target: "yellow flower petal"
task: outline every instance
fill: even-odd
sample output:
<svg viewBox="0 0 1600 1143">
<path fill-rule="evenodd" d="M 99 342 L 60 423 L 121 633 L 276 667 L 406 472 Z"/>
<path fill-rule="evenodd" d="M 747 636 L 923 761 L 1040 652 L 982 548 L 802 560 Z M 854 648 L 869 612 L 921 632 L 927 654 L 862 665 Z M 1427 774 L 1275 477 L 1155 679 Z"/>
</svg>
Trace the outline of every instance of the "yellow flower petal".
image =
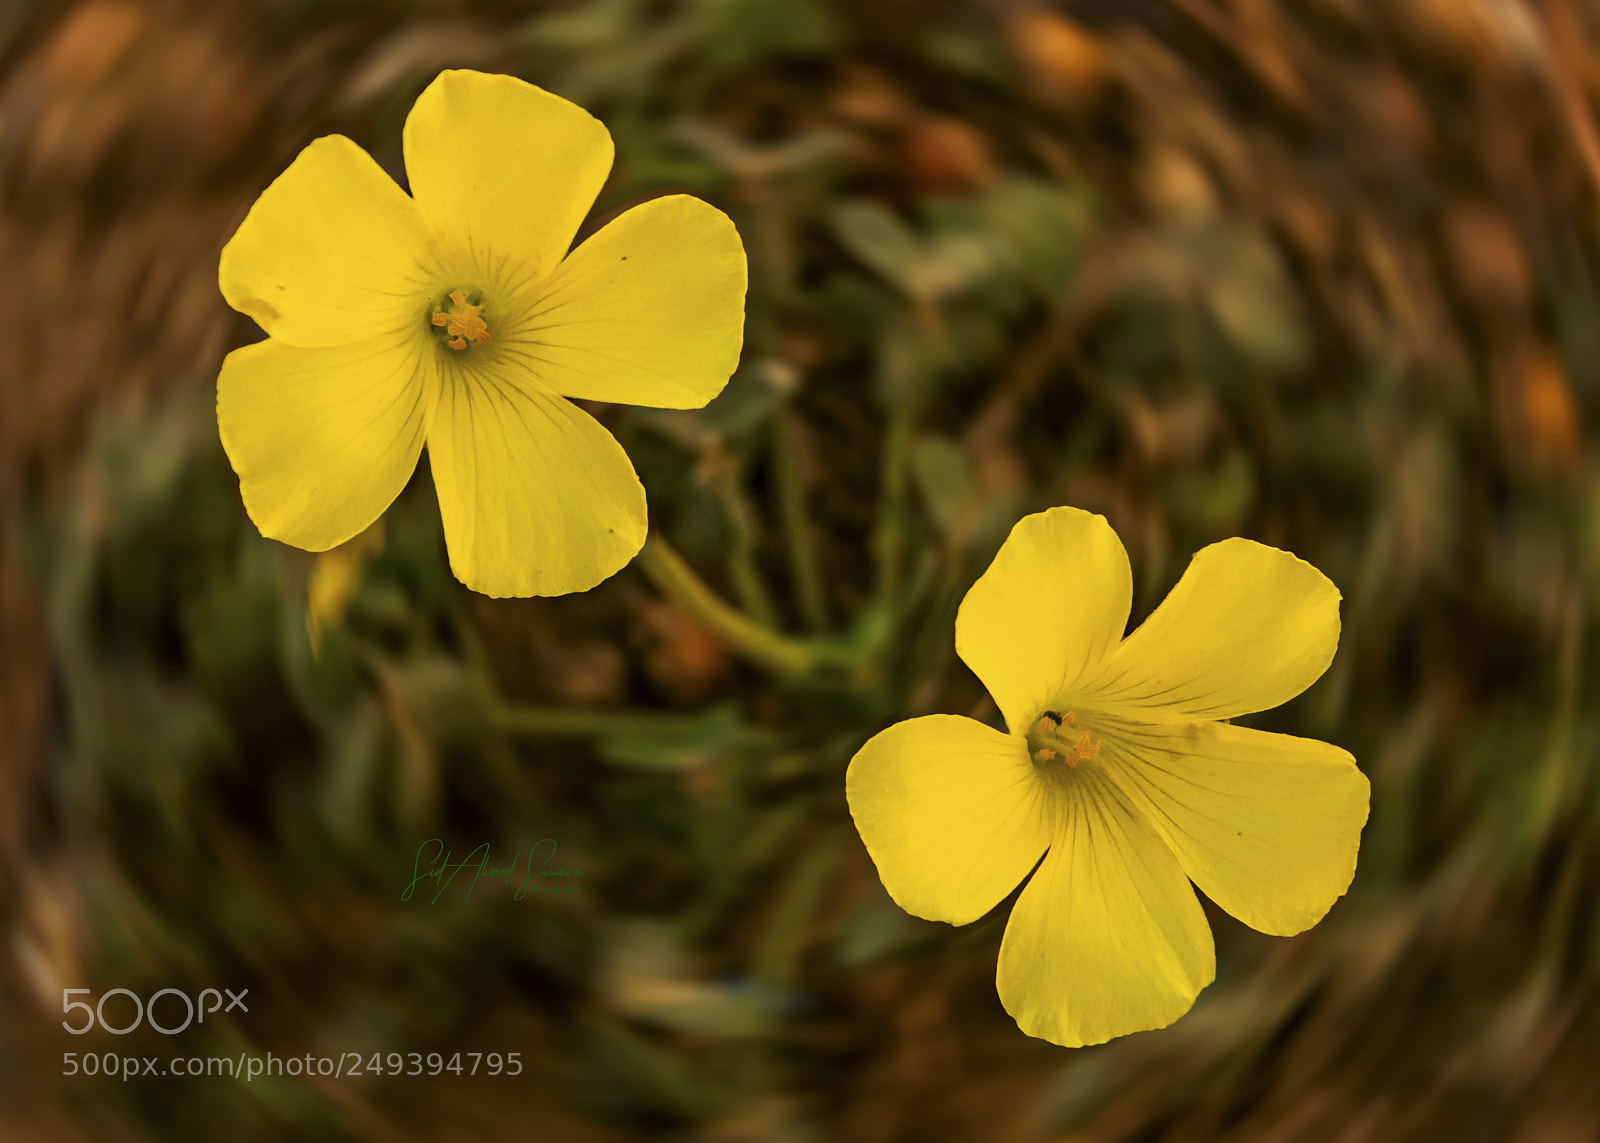
<svg viewBox="0 0 1600 1143">
<path fill-rule="evenodd" d="M 1069 506 L 1027 516 L 1016 524 L 991 565 L 967 593 L 956 619 L 956 651 L 993 695 L 1013 733 L 1021 733 L 1087 672 L 1092 673 L 1124 633 L 1131 605 L 1131 571 L 1123 545 L 1104 518 Z"/>
<path fill-rule="evenodd" d="M 639 551 L 647 534 L 645 494 L 623 449 L 601 425 L 564 399 L 501 375 L 489 379 L 463 368 L 447 372 L 428 436 L 429 458 L 438 495 L 452 571 L 469 588 L 493 596 L 557 595 L 588 589 L 616 572 Z"/>
<path fill-rule="evenodd" d="M 263 535 L 313 552 L 330 549 L 366 529 L 393 501 L 414 471 L 424 438 L 432 380 L 416 344 L 380 337 L 353 345 L 323 348 L 294 348 L 271 339 L 236 350 L 225 358 L 218 380 L 218 422 L 223 445 L 239 478 L 245 507 Z"/>
<path fill-rule="evenodd" d="M 540 287 L 530 320 L 517 331 L 516 355 L 552 390 L 569 396 L 662 408 L 699 408 L 719 393 L 737 365 L 742 341 L 746 267 L 743 245 L 731 221 L 722 212 L 694 197 L 676 195 L 651 200 L 626 212 L 582 243 Z"/>
<path fill-rule="evenodd" d="M 846 791 L 853 819 L 890 895 L 906 911 L 928 919 L 963 925 L 985 914 L 1018 885 L 1036 863 L 1050 841 L 1046 807 L 1023 741 L 961 716 L 933 715 L 897 723 L 870 739 L 855 756 L 847 771 Z"/>
<path fill-rule="evenodd" d="M 1105 709 L 1137 710 L 1150 717 L 1184 720 L 1194 718 L 1219 719 L 1272 708 L 1301 693 L 1325 671 L 1336 651 L 1340 628 L 1338 590 L 1318 569 L 1287 552 L 1238 537 L 1202 548 L 1166 599 L 1112 654 L 1097 677 L 1085 681 L 1083 692 Z"/>
<path fill-rule="evenodd" d="M 485 272 L 519 281 L 539 280 L 561 260 L 609 173 L 614 152 L 609 134 L 602 124 L 579 106 L 511 76 L 454 70 L 442 72 L 418 97 L 404 125 L 403 142 L 407 174 L 416 204 L 434 235 L 450 249 L 450 257 L 489 258 Z"/>
<path fill-rule="evenodd" d="M 314 140 L 259 197 L 220 256 L 219 286 L 229 305 L 253 318 L 269 335 L 288 345 L 322 347 L 363 341 L 381 332 L 403 328 L 418 304 L 419 259 L 424 255 L 427 237 L 414 203 L 372 159 L 349 139 L 335 135 Z"/>
<path fill-rule="evenodd" d="M 1050 850 L 1016 903 L 1002 942 L 997 981 L 1000 1000 L 1024 1032 L 1068 1047 L 1095 1044 L 1132 1032 L 1165 1027 L 1187 1012 L 1201 989 L 1215 978 L 1214 950 L 1209 926 L 1186 876 L 1163 841 L 1102 777 L 1085 770 L 1061 788 L 1060 824 Z"/>
<path fill-rule="evenodd" d="M 1369 783 L 1347 751 L 1323 742 L 1218 723 L 1108 726 L 1102 754 L 1104 771 L 1143 813 L 1174 852 L 1187 875 L 1219 906 L 1254 929 L 1276 935 L 1293 935 L 1313 926 L 1348 888 L 1354 874 L 1361 831 L 1368 817 Z"/>
</svg>

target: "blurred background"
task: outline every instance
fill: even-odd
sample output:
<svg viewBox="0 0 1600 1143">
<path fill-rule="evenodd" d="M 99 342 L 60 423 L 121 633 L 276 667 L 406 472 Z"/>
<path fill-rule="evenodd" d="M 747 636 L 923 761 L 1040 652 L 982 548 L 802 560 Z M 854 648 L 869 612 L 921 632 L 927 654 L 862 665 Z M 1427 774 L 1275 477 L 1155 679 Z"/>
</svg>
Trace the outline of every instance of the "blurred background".
<svg viewBox="0 0 1600 1143">
<path fill-rule="evenodd" d="M 540 4 L 493 0 L 6 0 L 0 13 L 0 574 L 0 1136 L 7 1140 L 847 1141 L 1592 1140 L 1600 1136 L 1600 446 L 1600 6 L 1580 0 L 616 0 Z M 702 413 L 592 407 L 628 449 L 648 490 L 656 551 L 583 596 L 498 602 L 469 593 L 449 575 L 426 464 L 377 529 L 322 559 L 262 539 L 247 519 L 215 430 L 214 381 L 222 355 L 260 334 L 217 295 L 216 255 L 257 193 L 316 135 L 347 133 L 401 177 L 399 130 L 412 100 L 441 67 L 510 71 L 585 105 L 611 128 L 618 160 L 594 217 L 664 189 L 702 195 L 735 218 L 751 255 L 745 357 L 723 396 Z M 1331 671 L 1299 700 L 1249 721 L 1349 748 L 1374 783 L 1356 883 L 1320 927 L 1292 940 L 1260 936 L 1215 910 L 1218 980 L 1176 1027 L 1073 1052 L 1022 1036 L 995 999 L 994 963 L 1009 904 L 962 930 L 906 917 L 887 898 L 847 816 L 842 773 L 860 743 L 893 720 L 936 711 L 998 717 L 952 648 L 954 609 L 1018 517 L 1057 503 L 1105 512 L 1131 551 L 1139 621 L 1202 545 L 1237 533 L 1295 551 L 1342 588 L 1344 636 Z M 520 1076 L 62 1077 L 66 1051 L 156 1056 L 520 1053 Z M 248 1007 L 172 1034 L 62 1031 L 61 991 L 248 989 Z M 431 838 L 455 855 L 551 853 L 571 892 L 517 895 L 503 881 L 403 895 Z"/>
</svg>

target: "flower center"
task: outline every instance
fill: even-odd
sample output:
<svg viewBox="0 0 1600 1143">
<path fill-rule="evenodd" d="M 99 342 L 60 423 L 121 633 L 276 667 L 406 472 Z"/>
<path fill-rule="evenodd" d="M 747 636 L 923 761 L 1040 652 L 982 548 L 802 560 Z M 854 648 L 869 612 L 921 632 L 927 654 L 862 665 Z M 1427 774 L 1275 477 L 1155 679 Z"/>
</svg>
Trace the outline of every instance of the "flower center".
<svg viewBox="0 0 1600 1143">
<path fill-rule="evenodd" d="M 1037 769 L 1052 768 L 1063 764 L 1070 769 L 1095 758 L 1099 753 L 1101 745 L 1088 731 L 1076 728 L 1077 717 L 1075 712 L 1070 710 L 1062 714 L 1051 711 L 1044 712 L 1031 728 L 1027 737 L 1030 758 Z"/>
<path fill-rule="evenodd" d="M 490 332 L 486 322 L 480 315 L 483 305 L 468 304 L 465 294 L 459 290 L 454 290 L 447 296 L 450 303 L 448 311 L 440 309 L 432 314 L 431 322 L 434 327 L 442 328 L 446 337 L 446 345 L 453 350 L 464 350 L 470 342 L 487 343 L 490 339 Z"/>
</svg>

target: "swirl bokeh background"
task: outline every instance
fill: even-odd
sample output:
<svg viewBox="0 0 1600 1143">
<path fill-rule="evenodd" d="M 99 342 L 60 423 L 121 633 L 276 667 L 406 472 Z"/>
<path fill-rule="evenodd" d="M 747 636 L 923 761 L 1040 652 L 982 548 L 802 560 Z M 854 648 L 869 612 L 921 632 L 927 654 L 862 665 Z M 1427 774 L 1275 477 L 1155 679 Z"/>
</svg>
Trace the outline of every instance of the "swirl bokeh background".
<svg viewBox="0 0 1600 1143">
<path fill-rule="evenodd" d="M 0 1133 L 6 1140 L 679 1140 L 712 1143 L 1297 1140 L 1592 1140 L 1600 1130 L 1600 273 L 1600 8 L 1583 0 L 871 0 L 616 0 L 540 4 L 493 0 L 8 0 L 0 15 L 0 587 Z M 585 105 L 609 125 L 619 158 L 595 217 L 665 189 L 702 195 L 736 219 L 752 259 L 745 358 L 725 394 L 703 413 L 594 409 L 630 451 L 650 496 L 652 527 L 767 642 L 729 640 L 671 584 L 635 565 L 584 596 L 500 602 L 472 595 L 449 575 L 425 464 L 376 533 L 322 562 L 255 533 L 216 437 L 213 383 L 222 355 L 260 333 L 219 298 L 215 258 L 255 195 L 314 136 L 344 132 L 399 174 L 399 127 L 413 97 L 444 66 L 510 71 Z M 1205 543 L 1236 533 L 1296 551 L 1342 588 L 1344 634 L 1337 659 L 1314 689 L 1252 724 L 1340 743 L 1373 780 L 1373 806 L 1354 887 L 1317 929 L 1288 941 L 1254 934 L 1215 909 L 1219 979 L 1175 1027 L 1073 1052 L 1023 1037 L 997 1003 L 992 973 L 1007 907 L 960 931 L 906 917 L 884 895 L 843 804 L 843 767 L 866 737 L 895 719 L 935 711 L 994 716 L 951 644 L 955 606 L 1018 517 L 1056 503 L 1105 512 L 1131 551 L 1140 619 Z M 64 1051 L 113 1051 L 135 1057 L 520 1051 L 521 1076 L 63 1078 Z M 518 901 L 501 886 L 402 902 L 421 844 L 506 855 L 549 839 L 578 876 L 576 893 Z M 249 987 L 250 1009 L 173 1035 L 63 1032 L 60 992 Z"/>
</svg>

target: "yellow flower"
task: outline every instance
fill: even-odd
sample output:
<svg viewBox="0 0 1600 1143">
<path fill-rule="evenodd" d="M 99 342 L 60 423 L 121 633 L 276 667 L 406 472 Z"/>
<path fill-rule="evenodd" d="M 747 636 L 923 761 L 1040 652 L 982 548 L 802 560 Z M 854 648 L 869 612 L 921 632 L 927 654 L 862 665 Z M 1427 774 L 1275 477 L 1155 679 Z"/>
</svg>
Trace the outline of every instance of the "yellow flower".
<svg viewBox="0 0 1600 1143">
<path fill-rule="evenodd" d="M 990 910 L 1033 870 L 1007 924 L 996 981 L 1001 1001 L 1025 1033 L 1073 1047 L 1168 1025 L 1184 1014 L 1215 973 L 1213 938 L 1190 881 L 1227 912 L 1262 932 L 1290 936 L 1314 925 L 1349 886 L 1368 809 L 1368 783 L 1346 751 L 1326 743 L 1230 725 L 1230 717 L 1271 708 L 1299 694 L 1327 669 L 1338 643 L 1338 591 L 1319 571 L 1289 553 L 1237 537 L 1201 549 L 1167 599 L 1137 631 L 1123 639 L 1131 604 L 1131 572 L 1124 548 L 1103 517 L 1063 506 L 1022 519 L 962 603 L 956 623 L 956 649 L 993 695 L 1010 729 L 1009 736 L 968 718 L 936 714 L 896 724 L 869 740 L 848 767 L 847 790 L 852 816 L 890 894 L 907 912 L 957 925 L 971 922 Z"/>
<path fill-rule="evenodd" d="M 740 354 L 746 274 L 744 251 L 730 219 L 699 199 L 677 194 L 651 200 L 622 214 L 569 253 L 572 239 L 610 171 L 613 147 L 605 127 L 576 105 L 512 77 L 447 70 L 419 96 L 404 125 L 403 144 L 410 196 L 347 137 L 315 140 L 259 198 L 221 255 L 219 281 L 228 304 L 256 319 L 270 337 L 229 354 L 218 380 L 218 424 L 248 512 L 265 535 L 308 550 L 325 551 L 358 534 L 380 516 L 405 485 L 426 442 L 453 571 L 467 586 L 491 595 L 551 595 L 587 589 L 618 570 L 641 548 L 646 532 L 645 494 L 624 451 L 605 429 L 565 397 L 675 408 L 701 407 L 722 389 Z"/>
</svg>

